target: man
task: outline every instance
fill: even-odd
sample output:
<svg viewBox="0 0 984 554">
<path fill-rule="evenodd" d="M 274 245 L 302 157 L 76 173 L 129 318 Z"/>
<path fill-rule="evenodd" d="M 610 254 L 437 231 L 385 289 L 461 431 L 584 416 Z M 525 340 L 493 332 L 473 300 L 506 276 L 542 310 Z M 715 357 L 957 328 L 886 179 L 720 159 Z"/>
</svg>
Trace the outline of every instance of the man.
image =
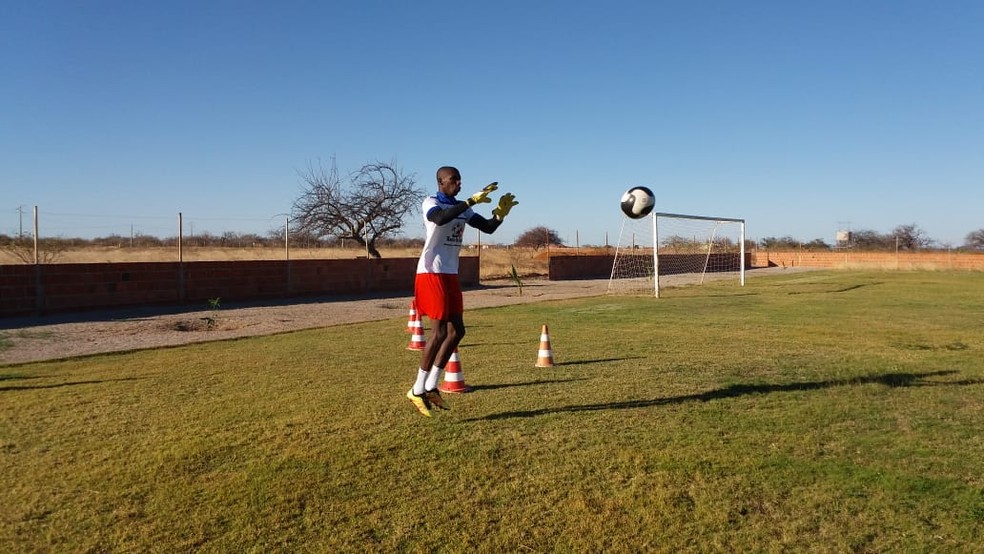
<svg viewBox="0 0 984 554">
<path fill-rule="evenodd" d="M 497 182 L 493 182 L 463 202 L 454 198 L 461 191 L 461 175 L 457 168 L 445 166 L 437 170 L 438 193 L 423 200 L 422 210 L 426 232 L 425 244 L 418 262 L 415 284 L 415 302 L 418 312 L 428 317 L 432 325 L 432 332 L 423 349 L 416 379 L 412 388 L 407 393 L 408 398 L 422 415 L 431 417 L 431 406 L 450 409 L 437 388 L 442 373 L 455 349 L 465 334 L 463 318 L 463 300 L 458 274 L 459 256 L 466 224 L 488 234 L 494 233 L 513 206 L 518 204 L 513 194 L 507 193 L 501 197 L 490 220 L 471 210 L 476 204 L 492 202 L 487 196 L 499 188 Z"/>
</svg>

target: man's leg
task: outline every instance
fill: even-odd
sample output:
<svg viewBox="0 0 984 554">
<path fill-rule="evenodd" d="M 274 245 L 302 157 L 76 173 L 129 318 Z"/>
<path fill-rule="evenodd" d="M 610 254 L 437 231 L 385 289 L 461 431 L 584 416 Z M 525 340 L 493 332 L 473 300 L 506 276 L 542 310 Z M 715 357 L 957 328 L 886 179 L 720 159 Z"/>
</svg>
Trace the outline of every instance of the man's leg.
<svg viewBox="0 0 984 554">
<path fill-rule="evenodd" d="M 449 320 L 431 320 L 432 329 L 431 334 L 426 343 L 421 353 L 420 368 L 428 370 L 435 365 L 445 366 L 436 363 L 443 354 L 443 348 L 445 344 L 449 339 Z"/>
<path fill-rule="evenodd" d="M 446 336 L 438 349 L 429 373 L 426 379 L 424 397 L 432 404 L 449 411 L 450 407 L 439 392 L 438 385 L 442 373 L 464 334 L 464 328 L 462 316 L 454 316 L 445 324 Z"/>
<path fill-rule="evenodd" d="M 453 316 L 445 323 L 446 335 L 435 355 L 433 365 L 443 368 L 446 366 L 451 356 L 464 336 L 466 331 L 463 320 L 463 315 L 459 315 Z"/>
</svg>

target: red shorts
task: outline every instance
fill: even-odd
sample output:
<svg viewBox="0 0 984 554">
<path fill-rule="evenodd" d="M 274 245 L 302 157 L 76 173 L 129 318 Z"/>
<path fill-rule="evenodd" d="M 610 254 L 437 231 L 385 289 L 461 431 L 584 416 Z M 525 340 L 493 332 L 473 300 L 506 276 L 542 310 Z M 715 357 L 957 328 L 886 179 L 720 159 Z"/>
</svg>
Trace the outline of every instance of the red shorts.
<svg viewBox="0 0 984 554">
<path fill-rule="evenodd" d="M 463 315 L 463 298 L 458 274 L 417 273 L 415 279 L 415 302 L 418 313 L 425 315 L 432 320 L 441 320 L 445 321 L 456 315 Z"/>
</svg>

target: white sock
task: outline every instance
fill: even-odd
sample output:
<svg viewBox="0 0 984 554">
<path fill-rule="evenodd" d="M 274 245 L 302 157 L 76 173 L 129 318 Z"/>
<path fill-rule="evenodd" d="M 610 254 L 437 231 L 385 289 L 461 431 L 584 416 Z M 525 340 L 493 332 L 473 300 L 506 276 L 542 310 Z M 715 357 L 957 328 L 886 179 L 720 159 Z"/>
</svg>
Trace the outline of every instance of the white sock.
<svg viewBox="0 0 984 554">
<path fill-rule="evenodd" d="M 419 367 L 417 377 L 412 390 L 414 394 L 419 396 L 423 394 L 425 390 L 425 383 L 427 379 L 430 372 L 426 371 Z"/>
<path fill-rule="evenodd" d="M 434 365 L 429 373 L 425 382 L 425 390 L 430 391 L 434 390 L 437 388 L 443 369 L 438 367 Z"/>
</svg>

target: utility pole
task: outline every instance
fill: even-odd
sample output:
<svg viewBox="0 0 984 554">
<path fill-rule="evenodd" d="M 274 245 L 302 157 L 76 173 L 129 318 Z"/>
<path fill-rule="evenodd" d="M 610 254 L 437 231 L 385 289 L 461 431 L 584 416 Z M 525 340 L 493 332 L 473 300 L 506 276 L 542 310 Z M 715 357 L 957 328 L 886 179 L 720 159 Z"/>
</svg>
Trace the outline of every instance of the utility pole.
<svg viewBox="0 0 984 554">
<path fill-rule="evenodd" d="M 23 239 L 23 218 L 24 206 L 20 205 L 17 209 L 19 216 L 19 230 L 18 239 Z"/>
</svg>

